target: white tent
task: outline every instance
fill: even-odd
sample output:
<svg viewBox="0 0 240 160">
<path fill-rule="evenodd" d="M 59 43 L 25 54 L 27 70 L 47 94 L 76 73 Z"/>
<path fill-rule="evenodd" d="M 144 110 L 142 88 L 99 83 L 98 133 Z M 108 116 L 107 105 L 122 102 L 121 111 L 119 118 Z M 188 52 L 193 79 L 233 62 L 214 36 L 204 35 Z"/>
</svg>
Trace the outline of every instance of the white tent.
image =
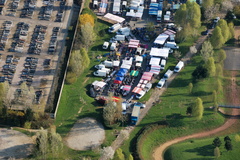
<svg viewBox="0 0 240 160">
<path fill-rule="evenodd" d="M 155 40 L 154 43 L 163 45 L 169 36 L 169 35 L 164 34 L 160 34 Z"/>
<path fill-rule="evenodd" d="M 125 35 L 117 35 L 115 36 L 117 41 L 124 41 L 125 39 Z"/>
<path fill-rule="evenodd" d="M 138 40 L 130 39 L 130 41 L 128 47 L 131 48 L 137 48 L 139 44 L 140 41 Z"/>
<path fill-rule="evenodd" d="M 165 48 L 151 48 L 150 55 L 152 56 L 159 57 L 168 58 L 169 53 L 169 49 Z"/>
<path fill-rule="evenodd" d="M 103 17 L 112 21 L 115 21 L 117 23 L 121 23 L 125 21 L 125 19 L 119 16 L 114 15 L 110 13 L 108 13 Z"/>
<path fill-rule="evenodd" d="M 141 56 L 136 56 L 136 61 L 138 62 L 142 62 L 143 61 L 143 57 Z"/>
<path fill-rule="evenodd" d="M 152 65 L 159 65 L 159 64 L 161 60 L 161 58 L 158 58 L 152 57 L 150 60 L 149 64 Z"/>
<path fill-rule="evenodd" d="M 118 67 L 120 65 L 120 61 L 113 61 L 113 65 L 114 67 Z"/>
<path fill-rule="evenodd" d="M 122 64 L 120 68 L 127 69 L 129 70 L 131 67 L 131 65 L 126 64 Z"/>
<path fill-rule="evenodd" d="M 99 81 L 94 81 L 92 84 L 96 90 L 98 88 L 102 88 L 107 84 L 105 82 Z"/>
</svg>

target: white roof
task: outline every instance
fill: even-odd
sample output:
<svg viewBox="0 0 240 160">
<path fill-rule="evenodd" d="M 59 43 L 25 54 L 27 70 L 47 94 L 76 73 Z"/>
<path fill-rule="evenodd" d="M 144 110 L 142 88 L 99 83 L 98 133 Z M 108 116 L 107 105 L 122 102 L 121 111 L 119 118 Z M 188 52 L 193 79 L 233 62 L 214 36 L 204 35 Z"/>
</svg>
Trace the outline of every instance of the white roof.
<svg viewBox="0 0 240 160">
<path fill-rule="evenodd" d="M 169 36 L 169 35 L 164 34 L 160 34 L 155 40 L 154 43 L 160 44 L 163 45 Z"/>
<path fill-rule="evenodd" d="M 125 21 L 125 19 L 119 16 L 114 15 L 110 13 L 108 13 L 103 17 L 109 19 L 113 21 L 116 21 L 117 23 L 121 23 Z"/>
<path fill-rule="evenodd" d="M 136 63 L 136 67 L 141 67 L 142 63 Z"/>
<path fill-rule="evenodd" d="M 120 65 L 120 61 L 113 61 L 113 66 L 119 66 Z"/>
<path fill-rule="evenodd" d="M 91 84 L 95 87 L 98 87 L 102 88 L 107 84 L 105 82 L 99 81 L 95 81 Z"/>
<path fill-rule="evenodd" d="M 115 6 L 114 4 L 113 8 L 113 12 L 120 12 L 120 4 L 119 6 Z"/>
<path fill-rule="evenodd" d="M 122 64 L 131 65 L 132 65 L 132 61 L 130 60 L 122 60 Z"/>
<path fill-rule="evenodd" d="M 159 48 L 161 49 L 157 48 L 151 48 L 150 55 L 153 56 L 167 58 L 169 54 L 169 49 L 165 48 Z"/>
<path fill-rule="evenodd" d="M 138 61 L 142 62 L 143 61 L 143 57 L 141 56 L 136 56 L 136 61 Z"/>
<path fill-rule="evenodd" d="M 137 48 L 139 44 L 139 40 L 130 39 L 130 41 L 128 47 L 135 48 Z"/>
<path fill-rule="evenodd" d="M 158 58 L 152 57 L 150 60 L 149 64 L 152 65 L 159 65 L 159 64 L 161 60 L 161 58 Z"/>
<path fill-rule="evenodd" d="M 131 65 L 126 64 L 122 64 L 120 68 L 129 69 L 131 68 Z"/>
<path fill-rule="evenodd" d="M 125 39 L 125 35 L 117 35 L 115 36 L 117 41 L 124 41 Z"/>
</svg>

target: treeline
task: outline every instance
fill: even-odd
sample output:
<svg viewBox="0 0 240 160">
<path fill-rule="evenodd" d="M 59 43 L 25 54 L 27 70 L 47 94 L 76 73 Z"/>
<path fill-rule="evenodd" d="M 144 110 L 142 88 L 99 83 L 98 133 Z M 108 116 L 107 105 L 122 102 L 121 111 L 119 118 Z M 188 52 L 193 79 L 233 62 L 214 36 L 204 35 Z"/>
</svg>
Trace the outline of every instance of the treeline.
<svg viewBox="0 0 240 160">
<path fill-rule="evenodd" d="M 96 38 L 96 34 L 94 30 L 95 24 L 97 18 L 95 14 L 88 8 L 84 8 L 81 15 L 80 15 L 78 20 L 79 20 L 76 37 L 74 42 L 74 46 L 70 57 L 68 69 L 67 70 L 66 83 L 69 84 L 76 82 L 78 76 L 80 76 L 83 72 L 88 67 L 90 63 L 90 59 L 88 54 L 88 50 L 89 48 L 94 42 Z"/>
</svg>

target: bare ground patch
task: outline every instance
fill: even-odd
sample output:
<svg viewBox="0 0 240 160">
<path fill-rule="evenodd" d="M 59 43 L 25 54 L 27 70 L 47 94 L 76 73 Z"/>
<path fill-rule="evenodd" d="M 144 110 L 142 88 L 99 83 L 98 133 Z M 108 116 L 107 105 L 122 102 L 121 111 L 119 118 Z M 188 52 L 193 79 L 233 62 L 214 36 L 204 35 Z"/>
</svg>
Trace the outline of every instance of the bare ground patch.
<svg viewBox="0 0 240 160">
<path fill-rule="evenodd" d="M 10 129 L 0 128 L 0 159 L 8 159 L 11 157 L 17 159 L 21 159 L 25 158 L 30 155 L 33 147 L 33 139 L 18 131 L 12 130 Z"/>
<path fill-rule="evenodd" d="M 105 138 L 105 133 L 103 125 L 92 118 L 84 118 L 79 120 L 78 120 L 70 131 L 68 135 L 65 139 L 65 142 L 67 146 L 75 150 L 87 150 L 95 148 L 101 145 Z"/>
</svg>

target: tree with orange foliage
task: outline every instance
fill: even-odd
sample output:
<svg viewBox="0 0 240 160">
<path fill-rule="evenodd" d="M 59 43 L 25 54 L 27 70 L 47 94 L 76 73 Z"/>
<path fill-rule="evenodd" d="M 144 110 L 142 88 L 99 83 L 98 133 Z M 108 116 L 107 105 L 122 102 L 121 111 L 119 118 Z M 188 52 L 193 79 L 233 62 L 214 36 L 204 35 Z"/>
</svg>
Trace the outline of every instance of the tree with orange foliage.
<svg viewBox="0 0 240 160">
<path fill-rule="evenodd" d="M 94 19 L 91 15 L 87 14 L 83 14 L 79 16 L 79 27 L 88 23 L 92 26 L 94 26 Z"/>
</svg>

